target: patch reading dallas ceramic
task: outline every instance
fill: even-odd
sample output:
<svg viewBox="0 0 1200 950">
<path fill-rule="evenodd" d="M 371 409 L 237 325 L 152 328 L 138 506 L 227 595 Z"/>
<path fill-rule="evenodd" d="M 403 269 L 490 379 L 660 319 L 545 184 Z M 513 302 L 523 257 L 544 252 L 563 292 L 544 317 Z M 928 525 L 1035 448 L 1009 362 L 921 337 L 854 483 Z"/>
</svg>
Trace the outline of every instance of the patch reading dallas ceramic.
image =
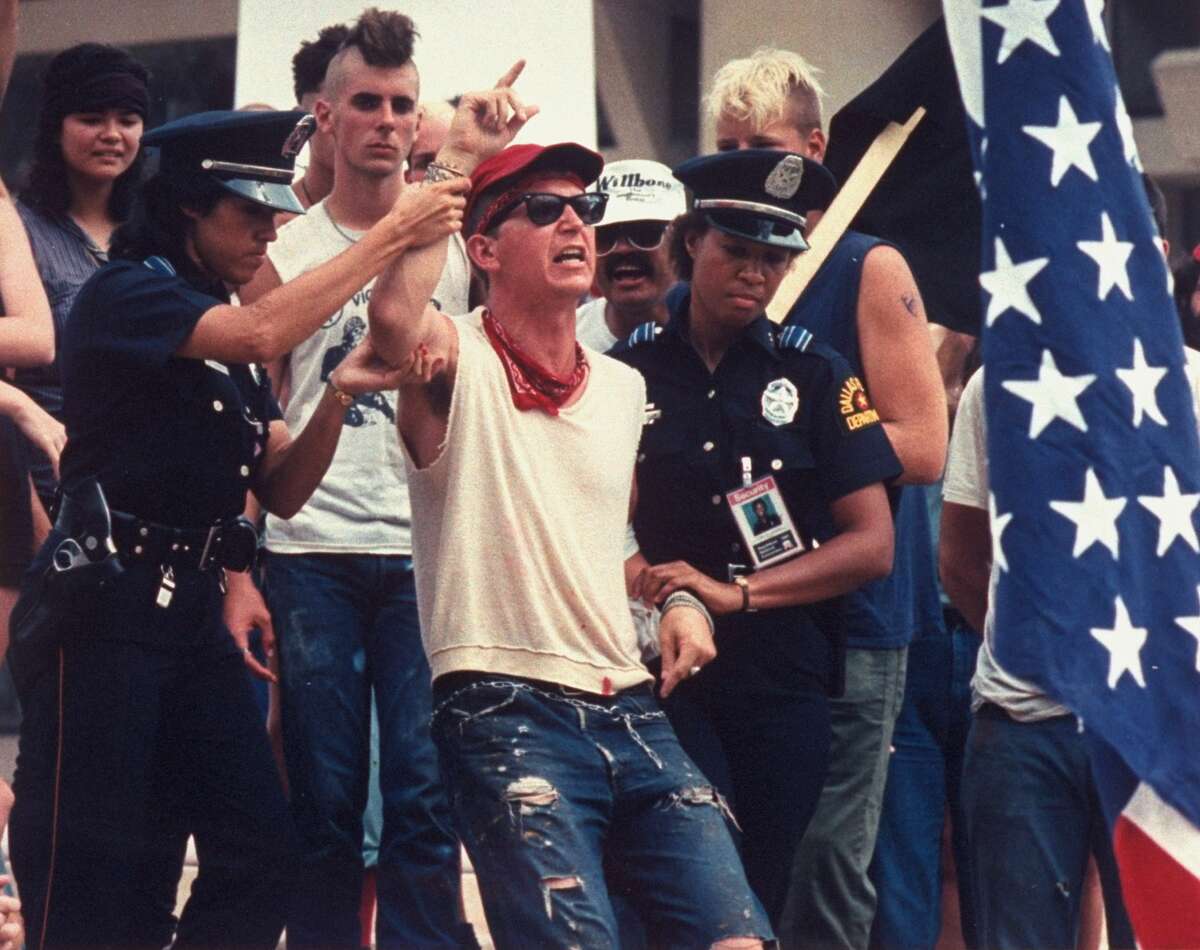
<svg viewBox="0 0 1200 950">
<path fill-rule="evenodd" d="M 844 382 L 838 395 L 838 410 L 842 422 L 849 433 L 879 423 L 879 414 L 872 406 L 862 383 L 857 376 L 850 376 Z"/>
</svg>

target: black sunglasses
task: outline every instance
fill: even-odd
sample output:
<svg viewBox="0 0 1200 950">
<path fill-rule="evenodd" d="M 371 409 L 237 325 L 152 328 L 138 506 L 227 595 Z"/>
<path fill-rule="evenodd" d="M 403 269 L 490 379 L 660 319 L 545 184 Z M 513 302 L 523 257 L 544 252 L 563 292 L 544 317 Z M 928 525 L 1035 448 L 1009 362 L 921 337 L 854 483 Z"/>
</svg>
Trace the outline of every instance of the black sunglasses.
<svg viewBox="0 0 1200 950">
<path fill-rule="evenodd" d="M 623 239 L 634 249 L 648 252 L 656 249 L 662 244 L 667 226 L 667 222 L 649 221 L 639 221 L 603 226 L 597 229 L 595 237 L 597 256 L 609 255 L 616 247 L 619 241 Z"/>
<path fill-rule="evenodd" d="M 570 196 L 563 196 L 551 193 L 534 192 L 520 195 L 508 205 L 492 216 L 487 225 L 489 231 L 499 226 L 519 207 L 524 203 L 529 220 L 537 227 L 547 226 L 558 220 L 569 205 L 584 225 L 595 225 L 602 218 L 608 197 L 607 193 L 591 192 Z"/>
</svg>

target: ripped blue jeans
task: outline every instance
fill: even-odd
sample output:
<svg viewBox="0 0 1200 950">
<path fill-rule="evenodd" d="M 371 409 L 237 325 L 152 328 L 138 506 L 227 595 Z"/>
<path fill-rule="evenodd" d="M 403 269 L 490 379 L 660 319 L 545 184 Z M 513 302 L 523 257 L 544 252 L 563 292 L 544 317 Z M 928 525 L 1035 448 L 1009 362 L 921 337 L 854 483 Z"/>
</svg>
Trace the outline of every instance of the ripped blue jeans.
<svg viewBox="0 0 1200 950">
<path fill-rule="evenodd" d="M 682 750 L 649 686 L 634 688 L 612 697 L 599 697 L 512 678 L 478 678 L 464 685 L 460 674 L 453 674 L 454 687 L 436 683 L 433 733 L 458 830 L 478 876 L 488 927 L 498 949 L 536 946 L 607 948 L 620 945 L 611 896 L 615 892 L 637 909 L 651 947 L 700 949 L 730 937 L 772 938 L 767 917 L 749 887 L 726 822 L 732 819 L 722 799 Z"/>
</svg>

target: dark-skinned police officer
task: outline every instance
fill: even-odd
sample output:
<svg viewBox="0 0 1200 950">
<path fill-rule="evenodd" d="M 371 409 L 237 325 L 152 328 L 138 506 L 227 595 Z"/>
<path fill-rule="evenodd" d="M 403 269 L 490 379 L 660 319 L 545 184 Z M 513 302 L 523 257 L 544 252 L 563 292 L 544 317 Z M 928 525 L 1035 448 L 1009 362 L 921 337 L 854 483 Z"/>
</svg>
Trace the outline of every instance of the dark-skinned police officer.
<svg viewBox="0 0 1200 950">
<path fill-rule="evenodd" d="M 449 182 L 409 192 L 355 245 L 321 267 L 243 307 L 230 305 L 229 289 L 247 282 L 262 262 L 277 211 L 303 212 L 290 189 L 293 161 L 312 121 L 301 113 L 217 112 L 180 119 L 145 135 L 142 145 L 159 149 L 159 171 L 143 185 L 132 218 L 114 237 L 111 261 L 82 287 L 61 343 L 67 447 L 62 458 L 62 492 L 54 530 L 35 560 L 14 615 L 11 659 L 24 710 L 10 835 L 31 947 L 164 946 L 173 938 L 172 900 L 187 834 L 194 835 L 201 869 L 175 933 L 175 946 L 274 947 L 281 932 L 293 842 L 286 804 L 240 652 L 220 619 L 225 572 L 251 566 L 256 538 L 241 513 L 249 489 L 268 511 L 288 518 L 320 482 L 336 446 L 346 409 L 356 394 L 395 386 L 397 375 L 378 360 L 366 339 L 331 374 L 325 395 L 299 435 L 290 437 L 260 366 L 306 339 L 395 255 L 449 235 L 461 222 L 463 184 Z"/>
<path fill-rule="evenodd" d="M 717 786 L 727 792 L 742 832 L 743 859 L 750 882 L 776 925 L 785 900 L 792 854 L 816 805 L 827 766 L 830 730 L 827 696 L 840 686 L 841 645 L 829 620 L 839 596 L 891 570 L 892 521 L 883 484 L 902 470 L 866 394 L 844 359 L 798 327 L 776 328 L 763 313 L 795 256 L 806 250 L 803 210 L 827 204 L 834 182 L 824 167 L 804 157 L 776 151 L 744 150 L 691 159 L 673 172 L 693 193 L 694 207 L 674 224 L 672 255 L 678 275 L 691 285 L 675 302 L 666 328 L 644 325 L 611 353 L 646 377 L 648 407 L 636 471 L 635 533 L 645 562 L 635 586 L 648 601 L 660 603 L 678 589 L 692 592 L 715 618 L 717 656 L 713 662 L 678 685 L 664 705 L 686 750 Z"/>
</svg>

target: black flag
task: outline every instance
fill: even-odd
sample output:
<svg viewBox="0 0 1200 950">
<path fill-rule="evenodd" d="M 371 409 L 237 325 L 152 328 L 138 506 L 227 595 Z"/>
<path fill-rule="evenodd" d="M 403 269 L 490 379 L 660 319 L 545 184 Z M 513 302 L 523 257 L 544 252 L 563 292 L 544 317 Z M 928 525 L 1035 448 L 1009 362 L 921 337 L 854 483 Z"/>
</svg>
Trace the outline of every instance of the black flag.
<svg viewBox="0 0 1200 950">
<path fill-rule="evenodd" d="M 921 291 L 930 320 L 961 332 L 979 335 L 981 319 L 981 291 L 979 286 L 981 215 L 964 112 L 944 22 L 940 17 L 877 80 L 832 117 L 825 165 L 843 182 L 888 122 L 904 123 L 919 105 L 928 111 L 851 224 L 854 229 L 894 241 L 904 252 Z"/>
</svg>

